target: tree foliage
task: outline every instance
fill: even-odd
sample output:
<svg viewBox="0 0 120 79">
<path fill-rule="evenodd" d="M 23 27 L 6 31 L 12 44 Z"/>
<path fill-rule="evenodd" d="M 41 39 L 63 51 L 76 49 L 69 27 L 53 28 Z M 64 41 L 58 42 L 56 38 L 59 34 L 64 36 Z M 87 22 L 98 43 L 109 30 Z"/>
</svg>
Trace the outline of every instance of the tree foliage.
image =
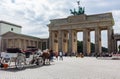
<svg viewBox="0 0 120 79">
<path fill-rule="evenodd" d="M 83 41 L 77 41 L 77 51 L 78 53 L 83 52 Z M 93 43 L 91 43 L 91 53 L 94 53 L 95 51 L 95 44 Z M 102 47 L 102 52 L 108 52 L 108 49 L 104 47 Z"/>
</svg>

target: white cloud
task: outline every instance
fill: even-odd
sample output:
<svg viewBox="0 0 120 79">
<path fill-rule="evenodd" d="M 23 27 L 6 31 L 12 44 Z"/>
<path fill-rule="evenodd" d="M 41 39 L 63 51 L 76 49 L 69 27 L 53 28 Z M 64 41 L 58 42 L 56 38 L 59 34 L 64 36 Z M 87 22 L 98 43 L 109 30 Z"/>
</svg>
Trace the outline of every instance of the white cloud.
<svg viewBox="0 0 120 79">
<path fill-rule="evenodd" d="M 115 34 L 116 33 L 120 33 L 120 10 L 114 10 L 112 11 L 115 23 L 114 28 L 113 26 L 114 29 Z"/>
<path fill-rule="evenodd" d="M 46 26 L 49 22 L 50 19 L 63 18 L 64 18 L 70 15 L 69 9 L 77 8 L 77 4 L 76 1 L 78 0 L 0 0 L 0 19 L 3 20 L 13 23 L 23 26 L 22 33 L 30 35 L 33 35 L 39 37 L 48 37 L 49 35 L 48 31 L 48 27 Z M 119 33 L 120 31 L 120 15 L 119 5 L 120 1 L 110 0 L 80 0 L 82 6 L 85 6 L 85 10 L 87 15 L 91 14 L 95 14 L 108 12 L 112 12 L 115 20 L 115 24 L 114 29 L 115 29 L 115 33 Z"/>
</svg>

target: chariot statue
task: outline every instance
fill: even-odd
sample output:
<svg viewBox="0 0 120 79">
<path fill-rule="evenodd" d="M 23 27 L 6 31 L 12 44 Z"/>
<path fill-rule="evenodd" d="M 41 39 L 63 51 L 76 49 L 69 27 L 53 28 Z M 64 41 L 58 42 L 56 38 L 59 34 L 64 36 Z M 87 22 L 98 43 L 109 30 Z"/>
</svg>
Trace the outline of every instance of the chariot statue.
<svg viewBox="0 0 120 79">
<path fill-rule="evenodd" d="M 74 10 L 70 9 L 70 13 L 74 15 L 75 16 L 76 15 L 80 15 L 85 13 L 85 7 L 81 7 L 80 5 L 80 1 L 77 1 L 78 5 L 78 11 L 76 11 L 75 7 Z"/>
</svg>

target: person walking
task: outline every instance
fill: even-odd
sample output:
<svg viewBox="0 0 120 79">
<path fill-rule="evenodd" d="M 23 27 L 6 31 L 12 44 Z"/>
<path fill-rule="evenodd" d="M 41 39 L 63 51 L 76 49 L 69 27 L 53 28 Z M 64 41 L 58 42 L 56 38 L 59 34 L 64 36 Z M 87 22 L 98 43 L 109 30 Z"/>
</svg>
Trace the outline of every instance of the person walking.
<svg viewBox="0 0 120 79">
<path fill-rule="evenodd" d="M 63 60 L 63 52 L 60 51 L 59 54 L 59 60 Z"/>
</svg>

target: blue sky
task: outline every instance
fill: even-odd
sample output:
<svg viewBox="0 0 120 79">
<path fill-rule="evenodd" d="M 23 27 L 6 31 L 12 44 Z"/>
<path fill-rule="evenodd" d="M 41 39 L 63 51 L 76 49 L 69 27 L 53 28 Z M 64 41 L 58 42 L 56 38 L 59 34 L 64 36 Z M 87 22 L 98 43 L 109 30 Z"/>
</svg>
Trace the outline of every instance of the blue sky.
<svg viewBox="0 0 120 79">
<path fill-rule="evenodd" d="M 22 33 L 25 34 L 34 36 L 38 37 L 45 38 L 49 36 L 47 24 L 49 24 L 49 21 L 50 19 L 63 18 L 67 17 L 71 15 L 69 10 L 75 8 L 77 8 L 77 4 L 76 1 L 78 0 L 0 0 L 0 20 L 3 20 L 20 25 L 24 28 L 22 28 Z M 112 12 L 115 22 L 114 29 L 115 33 L 120 33 L 120 0 L 80 0 L 80 4 L 85 7 L 85 14 L 88 15 L 99 14 L 101 13 Z M 107 47 L 107 36 L 106 32 L 103 31 L 102 34 L 102 41 L 103 39 L 102 45 L 106 47 Z M 91 32 L 91 40 L 94 42 L 94 38 L 93 40 L 92 37 L 94 37 L 94 32 Z M 82 33 L 78 33 L 78 35 L 81 35 L 81 34 Z M 79 37 L 81 41 L 81 36 L 80 37 Z"/>
</svg>

